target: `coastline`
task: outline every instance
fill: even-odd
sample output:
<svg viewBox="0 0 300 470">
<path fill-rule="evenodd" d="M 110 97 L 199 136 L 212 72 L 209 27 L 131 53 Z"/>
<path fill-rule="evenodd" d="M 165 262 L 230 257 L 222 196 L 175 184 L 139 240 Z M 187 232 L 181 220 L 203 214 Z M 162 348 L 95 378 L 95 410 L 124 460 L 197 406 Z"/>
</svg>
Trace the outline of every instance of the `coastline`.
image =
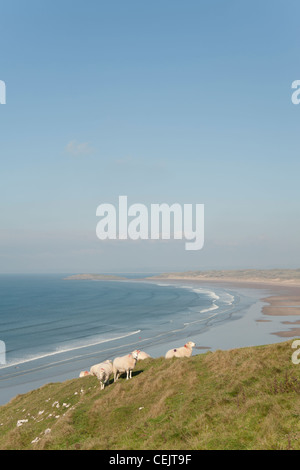
<svg viewBox="0 0 300 470">
<path fill-rule="evenodd" d="M 282 280 L 284 279 L 269 280 L 256 278 L 242 279 L 224 276 L 222 279 L 215 277 L 208 278 L 205 276 L 182 276 L 169 274 L 171 275 L 156 276 L 151 279 L 159 281 L 187 281 L 204 285 L 209 285 L 213 284 L 223 286 L 229 288 L 234 288 L 238 287 L 248 289 L 268 290 L 268 296 L 261 295 L 261 301 L 267 304 L 262 307 L 262 313 L 265 317 L 256 320 L 256 322 L 271 322 L 270 317 L 295 317 L 299 316 L 299 320 L 289 321 L 281 321 L 282 325 L 288 325 L 292 327 L 288 330 L 274 331 L 271 334 L 281 338 L 295 338 L 300 336 L 300 320 L 300 281 L 297 279 Z"/>
<path fill-rule="evenodd" d="M 236 295 L 250 299 L 247 304 L 242 302 L 234 307 L 228 318 L 218 320 L 218 316 L 212 311 L 213 321 L 209 320 L 197 338 L 194 355 L 220 349 L 225 350 L 258 345 L 274 343 L 289 338 L 300 336 L 300 317 L 298 322 L 295 316 L 300 315 L 300 286 L 292 286 L 282 285 L 266 282 L 233 281 L 232 279 L 214 280 L 192 279 L 184 276 L 176 279 L 154 277 L 150 279 L 130 279 L 130 282 L 150 282 L 173 285 L 182 288 L 186 287 L 197 288 L 201 287 L 213 290 L 215 288 L 227 289 Z M 0 405 L 6 403 L 15 396 L 30 391 L 50 382 L 60 382 L 77 377 L 80 370 L 86 370 L 86 358 L 77 357 L 78 351 L 74 351 L 72 358 L 61 355 L 61 360 L 55 364 L 47 365 L 47 359 L 34 362 L 35 370 L 31 372 L 30 364 L 15 368 L 12 374 L 12 380 L 4 383 L 1 391 L 2 397 Z M 175 336 L 170 335 L 170 338 L 162 343 L 149 345 L 143 341 L 139 342 L 135 339 L 128 338 L 128 342 L 118 341 L 107 348 L 105 360 L 114 355 L 123 355 L 137 346 L 141 349 L 144 349 L 154 357 L 162 356 L 166 350 L 180 345 Z M 194 339 L 194 328 L 191 324 L 186 331 L 186 337 L 185 341 Z M 97 357 L 96 349 L 92 348 L 88 359 L 90 365 Z M 293 315 L 293 322 L 286 321 L 289 315 Z"/>
<path fill-rule="evenodd" d="M 211 276 L 201 275 L 193 276 L 174 274 L 164 274 L 162 275 L 149 277 L 146 279 L 153 280 L 167 281 L 171 280 L 203 282 L 221 283 L 241 285 L 248 286 L 269 286 L 282 288 L 285 287 L 296 287 L 300 288 L 300 279 L 295 279 L 291 278 L 285 279 L 274 279 L 272 278 L 268 279 L 264 277 L 235 277 L 223 275 L 224 276 Z"/>
</svg>

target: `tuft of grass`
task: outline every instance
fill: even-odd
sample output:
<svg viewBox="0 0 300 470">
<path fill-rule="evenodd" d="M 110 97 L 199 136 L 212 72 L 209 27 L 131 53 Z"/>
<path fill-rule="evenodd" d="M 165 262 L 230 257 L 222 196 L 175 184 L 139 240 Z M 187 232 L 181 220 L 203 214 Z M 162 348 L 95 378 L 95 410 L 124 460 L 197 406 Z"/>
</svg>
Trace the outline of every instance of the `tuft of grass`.
<svg viewBox="0 0 300 470">
<path fill-rule="evenodd" d="M 300 365 L 294 365 L 291 360 L 291 340 L 283 343 L 224 351 L 209 352 L 188 358 L 166 360 L 162 358 L 146 360 L 138 363 L 131 381 L 121 378 L 101 391 L 96 378 L 86 377 L 48 385 L 24 395 L 20 395 L 4 406 L 0 407 L 0 449 L 75 449 L 90 450 L 99 449 L 138 450 L 142 449 L 163 450 L 232 449 L 300 449 Z M 19 420 L 26 420 L 18 427 Z"/>
</svg>

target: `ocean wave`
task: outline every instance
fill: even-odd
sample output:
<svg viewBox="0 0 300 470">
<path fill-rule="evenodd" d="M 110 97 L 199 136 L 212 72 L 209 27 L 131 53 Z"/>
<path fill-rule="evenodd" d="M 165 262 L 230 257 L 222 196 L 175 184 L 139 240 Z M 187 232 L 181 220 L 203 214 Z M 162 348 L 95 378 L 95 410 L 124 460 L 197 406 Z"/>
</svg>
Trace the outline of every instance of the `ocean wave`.
<svg viewBox="0 0 300 470">
<path fill-rule="evenodd" d="M 213 301 L 211 307 L 200 310 L 200 314 L 219 309 L 219 304 L 218 306 L 215 302 L 219 300 L 220 300 L 220 296 L 215 292 L 212 290 L 200 287 L 196 287 L 191 285 L 179 285 L 171 284 L 163 283 L 165 284 L 159 283 L 157 283 L 157 285 L 162 286 L 170 286 L 175 287 L 179 289 L 186 289 L 196 293 L 197 294 L 203 294 L 208 296 Z M 227 301 L 225 300 L 226 304 L 230 305 L 232 304 L 234 300 L 234 296 L 230 294 L 226 293 L 230 298 L 231 299 Z M 204 319 L 202 319 L 194 322 L 186 323 L 183 325 L 187 325 L 191 323 L 196 323 L 204 321 Z"/>
<path fill-rule="evenodd" d="M 215 304 L 214 303 L 211 307 L 201 310 L 200 313 L 206 313 L 210 311 L 212 311 L 220 308 L 219 307 L 219 306 Z"/>
<path fill-rule="evenodd" d="M 136 330 L 136 331 L 123 334 L 119 336 L 98 340 L 98 341 L 82 345 L 75 344 L 71 347 L 59 347 L 54 351 L 38 355 L 28 356 L 25 358 L 16 360 L 8 363 L 4 365 L 0 366 L 0 370 L 7 368 L 42 359 L 64 353 L 72 352 L 73 351 L 90 347 L 97 346 L 97 345 L 126 338 L 127 337 L 135 335 L 141 332 L 141 330 Z"/>
<path fill-rule="evenodd" d="M 193 288 L 192 290 L 197 293 L 204 294 L 208 295 L 211 299 L 218 300 L 220 299 L 220 296 L 219 296 L 213 291 L 205 289 L 199 288 Z"/>
<path fill-rule="evenodd" d="M 234 303 L 235 299 L 235 298 L 232 294 L 226 293 L 226 294 L 229 298 L 228 300 L 224 300 L 225 303 L 229 305 L 232 305 Z"/>
<path fill-rule="evenodd" d="M 213 318 L 219 314 L 219 312 L 214 314 L 207 317 L 203 318 L 189 322 L 184 323 L 184 326 L 188 326 L 192 324 L 196 324 L 206 322 L 212 318 Z M 216 308 L 207 309 L 206 312 L 210 310 L 220 309 L 219 308 L 218 306 L 215 306 Z"/>
</svg>

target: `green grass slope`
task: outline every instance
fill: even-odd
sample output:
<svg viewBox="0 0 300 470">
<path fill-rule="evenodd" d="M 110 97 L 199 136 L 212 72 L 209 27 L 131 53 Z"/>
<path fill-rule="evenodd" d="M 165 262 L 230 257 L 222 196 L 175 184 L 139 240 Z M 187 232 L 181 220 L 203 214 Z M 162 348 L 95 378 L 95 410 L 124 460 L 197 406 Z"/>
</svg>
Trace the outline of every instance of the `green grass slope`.
<svg viewBox="0 0 300 470">
<path fill-rule="evenodd" d="M 223 449 L 300 449 L 300 366 L 292 363 L 292 341 L 277 344 L 202 354 L 188 359 L 151 359 L 138 363 L 131 381 L 122 379 L 101 391 L 96 378 L 90 377 L 49 384 L 27 394 L 18 396 L 5 406 L 0 407 L 0 449 L 100 449 L 137 450 L 141 449 L 164 450 Z"/>
</svg>

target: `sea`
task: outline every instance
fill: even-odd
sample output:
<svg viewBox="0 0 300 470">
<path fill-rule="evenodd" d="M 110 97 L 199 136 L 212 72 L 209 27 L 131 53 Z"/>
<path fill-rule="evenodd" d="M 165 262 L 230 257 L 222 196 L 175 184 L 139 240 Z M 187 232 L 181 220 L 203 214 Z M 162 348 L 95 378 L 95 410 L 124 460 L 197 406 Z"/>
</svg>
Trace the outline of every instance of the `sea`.
<svg viewBox="0 0 300 470">
<path fill-rule="evenodd" d="M 54 381 L 62 381 L 77 377 L 82 370 L 88 370 L 93 364 L 125 354 L 137 349 L 145 351 L 154 357 L 164 356 L 168 349 L 184 345 L 188 341 L 196 342 L 194 354 L 206 352 L 210 350 L 275 342 L 269 323 L 254 323 L 261 316 L 262 300 L 262 291 L 253 289 L 225 288 L 218 285 L 202 285 L 198 282 L 149 280 L 137 275 L 123 274 L 125 280 L 66 280 L 67 274 L 23 275 L 0 275 L 0 406 L 15 396 Z"/>
</svg>

